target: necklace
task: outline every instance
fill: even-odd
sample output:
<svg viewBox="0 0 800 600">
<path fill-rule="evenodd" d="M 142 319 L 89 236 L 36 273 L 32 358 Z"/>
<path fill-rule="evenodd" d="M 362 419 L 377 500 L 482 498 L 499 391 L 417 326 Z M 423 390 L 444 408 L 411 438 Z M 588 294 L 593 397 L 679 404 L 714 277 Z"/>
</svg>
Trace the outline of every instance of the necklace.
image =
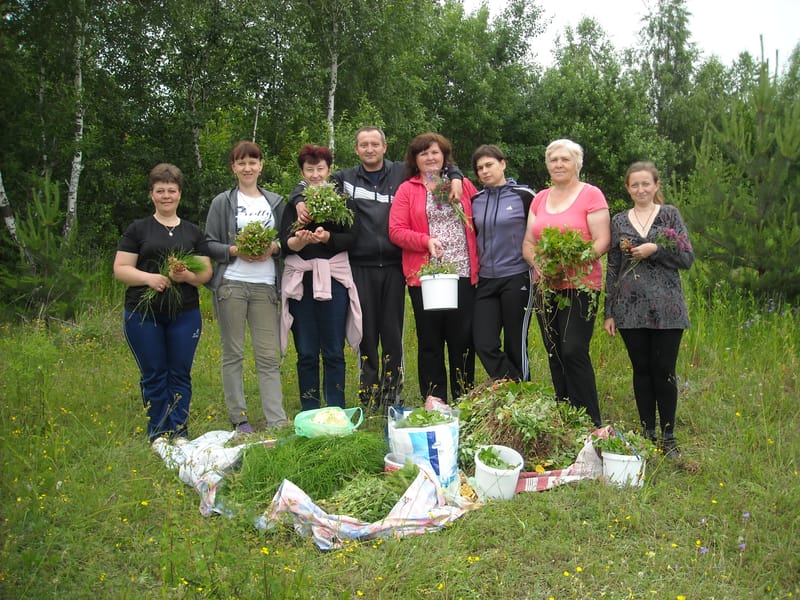
<svg viewBox="0 0 800 600">
<path fill-rule="evenodd" d="M 639 215 L 635 208 L 636 207 L 632 208 L 635 218 L 639 225 L 641 229 L 642 235 L 646 235 L 648 230 L 647 224 L 648 226 L 657 206 L 655 203 L 652 208 L 649 212 L 647 218 L 644 223 L 640 220 Z"/>
<path fill-rule="evenodd" d="M 173 233 L 176 228 L 180 225 L 181 221 L 179 218 L 176 223 L 171 226 L 164 223 L 160 220 L 154 215 L 155 220 L 164 227 L 167 231 L 169 236 L 173 238 Z"/>
</svg>

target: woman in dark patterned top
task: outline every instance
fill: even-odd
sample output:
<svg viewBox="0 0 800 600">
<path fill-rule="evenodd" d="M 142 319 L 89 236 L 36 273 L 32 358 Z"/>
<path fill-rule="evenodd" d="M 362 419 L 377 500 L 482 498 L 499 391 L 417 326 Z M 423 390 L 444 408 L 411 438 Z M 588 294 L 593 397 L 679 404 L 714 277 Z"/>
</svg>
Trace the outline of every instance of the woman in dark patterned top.
<svg viewBox="0 0 800 600">
<path fill-rule="evenodd" d="M 632 363 L 634 393 L 641 423 L 650 439 L 656 439 L 656 411 L 659 416 L 665 455 L 674 458 L 680 457 L 674 430 L 677 399 L 676 362 L 683 330 L 689 327 L 688 311 L 678 269 L 687 269 L 693 264 L 694 256 L 685 225 L 677 208 L 664 204 L 657 168 L 651 162 L 637 162 L 630 166 L 626 174 L 625 184 L 634 204 L 630 210 L 616 214 L 612 220 L 611 248 L 608 254 L 604 329 L 613 337 L 619 329 Z"/>
</svg>

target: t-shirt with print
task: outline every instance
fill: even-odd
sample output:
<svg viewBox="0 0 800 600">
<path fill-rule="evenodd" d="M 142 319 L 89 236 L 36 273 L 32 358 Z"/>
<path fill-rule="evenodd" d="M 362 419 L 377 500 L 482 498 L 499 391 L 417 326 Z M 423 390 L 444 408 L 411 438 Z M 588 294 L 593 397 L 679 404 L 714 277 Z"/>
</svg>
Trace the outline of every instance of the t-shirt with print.
<svg viewBox="0 0 800 600">
<path fill-rule="evenodd" d="M 238 233 L 251 222 L 260 222 L 266 227 L 277 229 L 274 214 L 265 196 L 251 197 L 237 190 L 237 207 L 236 224 Z M 264 261 L 258 261 L 250 262 L 242 260 L 234 260 L 227 268 L 224 275 L 224 279 L 253 283 L 264 283 L 274 285 L 276 281 L 276 268 L 274 259 L 270 256 Z"/>
</svg>

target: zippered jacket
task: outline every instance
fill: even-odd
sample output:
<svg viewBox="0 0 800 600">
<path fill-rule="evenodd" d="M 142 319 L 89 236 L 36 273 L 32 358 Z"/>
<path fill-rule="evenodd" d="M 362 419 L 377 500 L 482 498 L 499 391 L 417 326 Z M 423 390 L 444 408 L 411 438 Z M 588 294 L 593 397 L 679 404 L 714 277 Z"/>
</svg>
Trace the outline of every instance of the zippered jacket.
<svg viewBox="0 0 800 600">
<path fill-rule="evenodd" d="M 477 245 L 480 267 L 479 274 L 480 278 L 499 278 L 511 276 L 526 272 L 530 269 L 522 255 L 522 242 L 525 234 L 529 208 L 535 193 L 530 187 L 516 183 L 513 179 L 508 179 L 504 185 L 495 187 L 485 187 L 472 198 L 472 210 L 477 239 Z"/>
<path fill-rule="evenodd" d="M 211 291 L 216 291 L 221 284 L 228 265 L 237 259 L 229 254 L 230 246 L 235 245 L 237 234 L 237 227 L 238 185 L 232 189 L 218 194 L 212 201 L 207 217 L 205 232 L 209 250 L 209 255 L 214 263 L 214 270 L 212 278 L 205 284 Z M 273 213 L 277 229 L 280 225 L 284 209 L 284 204 L 282 196 L 259 187 L 259 191 L 266 199 Z M 280 290 L 280 278 L 282 266 L 279 256 L 275 256 L 276 266 L 276 285 Z"/>
<path fill-rule="evenodd" d="M 402 260 L 402 250 L 390 241 L 388 231 L 390 207 L 395 194 L 401 183 L 406 179 L 404 163 L 385 159 L 377 183 L 373 184 L 362 165 L 338 171 L 332 177 L 337 186 L 347 195 L 353 199 L 360 222 L 359 234 L 348 251 L 352 265 L 380 267 L 400 265 Z M 463 177 L 461 171 L 456 167 L 449 167 L 450 178 L 460 179 Z"/>
</svg>

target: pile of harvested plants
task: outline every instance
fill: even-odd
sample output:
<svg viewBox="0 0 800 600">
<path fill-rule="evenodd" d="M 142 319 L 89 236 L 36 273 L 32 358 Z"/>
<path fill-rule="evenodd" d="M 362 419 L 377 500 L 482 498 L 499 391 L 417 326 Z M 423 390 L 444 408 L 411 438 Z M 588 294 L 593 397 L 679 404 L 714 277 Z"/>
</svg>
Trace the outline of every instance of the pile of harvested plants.
<svg viewBox="0 0 800 600">
<path fill-rule="evenodd" d="M 268 448 L 255 444 L 243 452 L 240 470 L 229 475 L 221 492 L 227 506 L 265 506 L 271 501 L 283 480 L 287 479 L 299 487 L 314 500 L 327 498 L 348 482 L 368 474 L 383 472 L 386 443 L 384 433 L 358 431 L 346 436 L 338 437 L 330 436 L 311 438 L 293 436 L 280 440 L 274 447 Z"/>
<path fill-rule="evenodd" d="M 475 452 L 479 446 L 494 444 L 507 446 L 515 449 L 523 455 L 526 462 L 524 469 L 530 471 L 543 471 L 566 467 L 573 463 L 578 453 L 583 446 L 588 433 L 594 429 L 591 420 L 582 408 L 575 408 L 568 403 L 555 401 L 552 391 L 534 383 L 507 381 L 490 381 L 476 387 L 459 401 L 460 425 L 459 458 L 465 471 L 473 466 Z"/>
</svg>

